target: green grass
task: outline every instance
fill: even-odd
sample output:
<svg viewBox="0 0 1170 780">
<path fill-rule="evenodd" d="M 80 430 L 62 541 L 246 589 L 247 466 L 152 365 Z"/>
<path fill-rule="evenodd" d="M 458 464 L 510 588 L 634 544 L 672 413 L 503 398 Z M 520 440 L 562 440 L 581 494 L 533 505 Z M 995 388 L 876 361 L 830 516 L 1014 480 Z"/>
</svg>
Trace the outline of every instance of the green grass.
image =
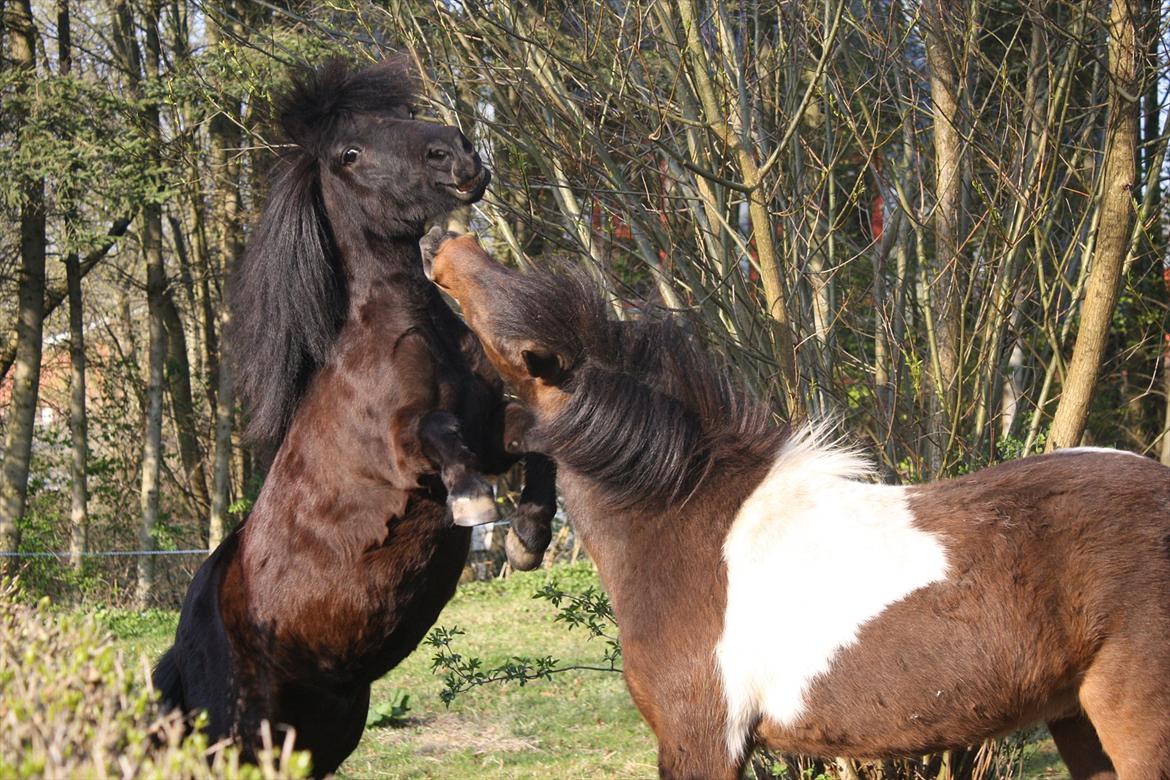
<svg viewBox="0 0 1170 780">
<path fill-rule="evenodd" d="M 484 778 L 644 778 L 656 776 L 655 739 L 632 705 L 619 673 L 573 671 L 524 685 L 487 685 L 462 694 L 447 708 L 438 698 L 444 682 L 431 671 L 432 649 L 424 645 L 373 687 L 372 709 L 382 708 L 389 724 L 368 728 L 359 747 L 341 768 L 340 778 Z M 466 657 L 478 656 L 488 668 L 517 655 L 558 658 L 562 664 L 598 664 L 605 650 L 600 640 L 589 640 L 586 632 L 553 621 L 557 611 L 549 602 L 531 597 L 552 575 L 562 589 L 577 592 L 598 581 L 589 567 L 578 565 L 514 576 L 508 580 L 463 585 L 441 615 L 436 625 L 466 630 L 454 643 L 454 649 Z M 170 644 L 177 617 L 176 612 L 152 611 L 142 615 L 117 611 L 102 612 L 102 620 L 133 654 L 145 653 L 152 661 Z M 1049 739 L 1041 739 L 1029 747 L 1024 780 L 1062 780 L 1068 777 Z M 389 718 L 393 703 L 400 704 L 405 693 L 409 709 L 404 716 Z"/>
<path fill-rule="evenodd" d="M 390 725 L 369 728 L 357 750 L 340 769 L 341 778 L 546 778 L 554 775 L 585 778 L 645 778 L 656 774 L 656 742 L 629 699 L 620 673 L 573 671 L 522 686 L 514 684 L 483 686 L 458 696 L 448 708 L 438 698 L 444 682 L 431 671 L 432 650 L 424 645 L 373 687 L 372 710 L 406 692 L 410 710 Z M 463 585 L 441 615 L 436 625 L 466 630 L 452 645 L 458 653 L 483 659 L 485 666 L 500 664 L 514 655 L 557 657 L 563 665 L 598 664 L 605 650 L 601 640 L 589 640 L 586 631 L 552 622 L 557 608 L 531 596 L 551 575 L 540 570 L 501 581 Z M 170 644 L 178 614 L 152 611 L 144 616 L 113 610 L 103 613 L 102 621 L 134 656 L 144 653 L 152 662 Z M 594 573 L 585 565 L 553 569 L 559 586 L 573 592 L 597 583 Z"/>
</svg>

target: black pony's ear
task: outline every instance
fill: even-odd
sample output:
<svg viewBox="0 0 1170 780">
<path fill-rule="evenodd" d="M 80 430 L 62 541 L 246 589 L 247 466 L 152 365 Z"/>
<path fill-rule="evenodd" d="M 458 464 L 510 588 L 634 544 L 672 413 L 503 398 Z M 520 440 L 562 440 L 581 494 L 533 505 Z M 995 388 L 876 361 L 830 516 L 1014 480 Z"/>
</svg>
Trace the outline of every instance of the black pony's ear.
<svg viewBox="0 0 1170 780">
<path fill-rule="evenodd" d="M 567 362 L 560 354 L 546 348 L 533 346 L 527 349 L 522 350 L 521 355 L 525 363 L 529 375 L 550 385 L 559 385 L 567 378 L 568 370 Z"/>
<path fill-rule="evenodd" d="M 231 317 L 227 334 L 230 351 L 237 369 L 237 387 L 249 415 L 248 439 L 255 444 L 278 444 L 311 376 L 323 364 L 335 340 L 345 313 L 346 299 L 344 284 L 320 195 L 316 165 L 309 156 L 300 153 L 287 162 L 271 188 L 260 220 L 249 239 L 248 246 L 233 274 L 229 290 Z"/>
</svg>

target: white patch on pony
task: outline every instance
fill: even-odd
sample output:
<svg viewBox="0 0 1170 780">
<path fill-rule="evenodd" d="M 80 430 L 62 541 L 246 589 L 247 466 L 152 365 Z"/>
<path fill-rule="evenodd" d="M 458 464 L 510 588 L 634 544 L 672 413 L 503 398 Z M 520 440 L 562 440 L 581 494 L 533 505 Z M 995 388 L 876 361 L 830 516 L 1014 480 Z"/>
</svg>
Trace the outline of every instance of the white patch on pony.
<svg viewBox="0 0 1170 780">
<path fill-rule="evenodd" d="M 947 556 L 941 539 L 914 527 L 904 488 L 859 481 L 871 478 L 872 466 L 855 453 L 824 441 L 824 429 L 803 428 L 785 443 L 767 476 L 742 505 L 724 543 L 728 588 L 723 633 L 715 651 L 728 711 L 726 746 L 734 761 L 741 757 L 754 724 L 764 716 L 783 726 L 796 723 L 806 707 L 805 695 L 814 678 L 829 671 L 835 655 L 855 641 L 861 626 L 916 590 L 947 577 Z"/>
<path fill-rule="evenodd" d="M 1140 458 L 1146 460 L 1145 456 L 1130 451 L 1112 448 L 1087 446 L 1082 447 L 1062 448 L 1054 450 L 1051 454 L 1085 454 L 1092 453 L 1107 454 L 1128 455 Z"/>
</svg>

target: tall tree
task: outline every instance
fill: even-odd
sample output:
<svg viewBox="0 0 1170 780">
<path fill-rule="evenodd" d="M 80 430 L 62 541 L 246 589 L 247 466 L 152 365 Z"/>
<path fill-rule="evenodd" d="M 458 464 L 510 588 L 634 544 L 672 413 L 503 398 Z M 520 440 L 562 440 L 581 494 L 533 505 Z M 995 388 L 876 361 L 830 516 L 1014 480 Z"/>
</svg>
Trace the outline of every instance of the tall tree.
<svg viewBox="0 0 1170 780">
<path fill-rule="evenodd" d="M 160 484 L 163 453 L 162 439 L 163 387 L 166 352 L 165 307 L 167 284 L 163 252 L 162 203 L 151 197 L 145 205 L 143 212 L 144 222 L 143 245 L 147 286 L 148 333 L 147 385 L 145 427 L 143 446 L 141 495 L 142 521 L 140 538 L 143 550 L 152 550 L 154 546 L 154 531 L 158 521 L 160 505 Z M 160 74 L 161 52 L 159 30 L 160 0 L 147 0 L 144 11 L 145 45 L 144 74 L 147 79 L 157 82 Z M 149 161 L 155 170 L 160 169 L 161 119 L 158 101 L 152 100 L 145 104 L 144 117 L 149 132 L 155 139 Z M 142 607 L 148 602 L 154 586 L 154 560 L 152 556 L 141 556 L 139 560 L 137 600 Z"/>
<path fill-rule="evenodd" d="M 1141 57 L 1146 48 L 1139 43 L 1138 28 L 1139 0 L 1113 0 L 1107 24 L 1108 52 L 1107 112 L 1095 242 L 1075 344 L 1046 446 L 1048 450 L 1079 445 L 1084 434 L 1090 404 L 1105 353 L 1123 269 L 1130 247 L 1135 215 L 1133 192 L 1135 182 L 1141 85 Z"/>
<path fill-rule="evenodd" d="M 70 476 L 71 491 L 70 526 L 70 559 L 74 567 L 80 567 L 88 545 L 88 485 L 87 474 L 88 444 L 86 390 L 86 359 L 80 259 L 78 251 L 71 251 L 66 255 L 65 263 L 69 318 L 71 372 L 69 418 L 71 441 Z M 58 55 L 59 73 L 64 77 L 72 74 L 71 22 L 69 0 L 57 0 Z M 77 215 L 70 210 L 65 219 L 67 235 Z"/>
<path fill-rule="evenodd" d="M 164 368 L 166 355 L 164 300 L 166 293 L 166 276 L 163 256 L 162 206 L 159 192 L 147 193 L 143 207 L 142 245 L 147 289 L 147 331 L 143 431 L 139 497 L 140 509 L 139 543 L 142 550 L 154 549 L 154 534 L 159 515 L 161 474 L 163 453 L 162 432 Z M 120 66 L 128 78 L 133 93 L 143 105 L 141 120 L 152 142 L 145 162 L 154 177 L 160 170 L 161 116 L 157 99 L 146 99 L 145 79 L 158 80 L 161 61 L 161 50 L 158 26 L 160 9 L 159 0 L 146 0 L 142 21 L 145 37 L 145 58 L 137 40 L 133 13 L 127 0 L 113 0 L 114 40 Z M 140 606 L 147 604 L 153 591 L 154 558 L 147 555 L 138 557 L 137 568 L 136 599 Z"/>
<path fill-rule="evenodd" d="M 217 243 L 222 281 L 218 322 L 220 335 L 226 331 L 230 314 L 228 307 L 228 288 L 231 266 L 243 250 L 240 151 L 241 142 L 240 125 L 241 120 L 240 101 L 232 91 L 221 98 L 222 104 L 210 123 L 210 146 L 214 180 L 212 218 L 217 227 Z M 228 532 L 233 452 L 233 420 L 235 412 L 232 364 L 225 339 L 221 339 L 217 363 L 213 482 L 208 532 L 209 548 L 214 549 Z M 227 19 L 210 22 L 208 26 L 208 41 L 213 46 L 222 44 L 224 36 L 220 24 L 239 23 L 234 4 L 227 4 Z M 233 30 L 235 36 L 246 34 L 244 29 Z"/>
<path fill-rule="evenodd" d="M 25 511 L 41 369 L 44 307 L 46 239 L 45 183 L 43 178 L 30 174 L 22 184 L 20 211 L 20 257 L 17 332 L 11 408 L 6 430 L 3 466 L 0 476 L 0 551 L 14 552 L 19 545 L 19 522 Z M 30 0 L 10 0 L 5 9 L 5 24 L 9 33 L 9 48 L 14 67 L 24 71 L 30 82 L 35 77 L 36 65 L 37 33 Z M 24 111 L 18 104 L 16 111 Z"/>
<path fill-rule="evenodd" d="M 926 50 L 930 76 L 935 162 L 934 261 L 927 263 L 928 325 L 933 383 L 931 425 L 928 433 L 932 469 L 937 475 L 943 468 L 943 455 L 947 448 L 944 437 L 951 428 L 950 421 L 959 404 L 960 356 L 960 288 L 964 259 L 964 214 L 963 203 L 965 143 L 962 136 L 964 90 L 960 70 L 960 61 L 968 24 L 966 4 L 935 0 L 923 4 Z"/>
</svg>

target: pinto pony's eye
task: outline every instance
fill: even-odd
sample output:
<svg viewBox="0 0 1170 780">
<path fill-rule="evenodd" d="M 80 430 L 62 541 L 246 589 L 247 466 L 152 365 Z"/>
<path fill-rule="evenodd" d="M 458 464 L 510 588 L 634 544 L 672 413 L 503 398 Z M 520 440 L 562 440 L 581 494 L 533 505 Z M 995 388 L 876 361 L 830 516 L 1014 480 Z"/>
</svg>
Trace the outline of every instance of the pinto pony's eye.
<svg viewBox="0 0 1170 780">
<path fill-rule="evenodd" d="M 354 148 L 349 148 L 344 151 L 341 157 L 341 161 L 343 165 L 351 165 L 357 160 L 360 153 L 358 149 Z"/>
</svg>

